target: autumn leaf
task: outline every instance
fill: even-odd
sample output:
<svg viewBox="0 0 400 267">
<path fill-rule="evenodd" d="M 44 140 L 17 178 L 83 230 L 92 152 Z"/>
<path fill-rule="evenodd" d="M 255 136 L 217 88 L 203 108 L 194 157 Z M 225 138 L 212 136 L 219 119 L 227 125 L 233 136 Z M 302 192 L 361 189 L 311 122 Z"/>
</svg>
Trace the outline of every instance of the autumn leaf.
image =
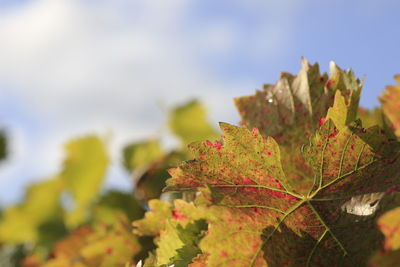
<svg viewBox="0 0 400 267">
<path fill-rule="evenodd" d="M 331 87 L 333 82 L 326 73 L 320 74 L 318 64 L 310 65 L 306 59 L 302 57 L 302 67 L 298 74 L 294 75 L 287 73 L 282 73 L 277 83 L 273 85 L 266 84 L 262 91 L 256 91 L 255 95 L 243 97 L 235 98 L 235 104 L 241 116 L 241 124 L 251 128 L 256 127 L 265 136 L 271 136 L 275 138 L 279 144 L 284 144 L 288 145 L 299 142 L 304 143 L 318 126 L 319 120 L 325 116 L 328 109 L 333 103 L 333 99 L 334 91 Z"/>
<path fill-rule="evenodd" d="M 172 177 L 167 182 L 167 190 L 195 190 L 199 187 L 208 187 L 211 192 L 210 196 L 216 205 L 220 208 L 218 220 L 209 221 L 209 232 L 199 244 L 203 252 L 208 254 L 208 264 L 218 266 L 266 266 L 281 266 L 285 264 L 297 265 L 306 265 L 327 264 L 331 262 L 342 262 L 344 266 L 354 264 L 363 264 L 366 256 L 379 246 L 379 242 L 372 233 L 373 240 L 367 243 L 356 239 L 362 237 L 362 230 L 374 231 L 370 220 L 358 225 L 352 215 L 343 212 L 342 205 L 353 196 L 376 192 L 385 191 L 399 180 L 396 171 L 398 167 L 396 144 L 392 144 L 377 127 L 365 129 L 356 123 L 338 129 L 330 119 L 325 122 L 311 139 L 311 143 L 303 149 L 303 156 L 315 175 L 307 177 L 307 192 L 303 194 L 304 188 L 297 190 L 297 184 L 288 179 L 286 173 L 291 173 L 281 163 L 281 156 L 278 144 L 270 137 L 264 137 L 256 130 L 250 131 L 244 128 L 221 123 L 221 129 L 224 135 L 223 142 L 194 142 L 190 147 L 194 155 L 194 160 L 184 163 L 180 167 L 169 171 Z M 343 224 L 353 230 L 353 234 L 350 239 L 347 231 L 343 230 Z M 233 233 L 226 232 L 226 224 Z M 273 256 L 270 251 L 281 251 Z M 245 249 L 236 251 L 239 245 Z M 287 236 L 281 233 L 288 232 Z"/>
<path fill-rule="evenodd" d="M 310 65 L 306 59 L 302 57 L 302 67 L 297 75 L 282 73 L 277 83 L 273 85 L 265 85 L 263 91 L 257 91 L 255 95 L 251 96 L 236 98 L 235 103 L 241 117 L 241 124 L 251 129 L 255 126 L 264 137 L 272 136 L 280 146 L 282 163 L 287 169 L 286 175 L 301 193 L 305 193 L 309 185 L 308 177 L 313 175 L 312 170 L 308 169 L 304 158 L 301 154 L 300 147 L 307 143 L 312 134 L 327 120 L 327 115 L 336 122 L 338 115 L 346 120 L 342 124 L 355 120 L 361 88 L 361 82 L 357 79 L 352 71 L 344 71 L 331 62 L 331 76 L 320 74 L 318 64 Z M 340 108 L 347 109 L 338 112 L 336 111 Z M 339 98 L 333 106 L 335 98 Z M 331 111 L 327 112 L 330 107 Z"/>
<path fill-rule="evenodd" d="M 380 100 L 382 104 L 382 109 L 385 114 L 391 122 L 397 136 L 400 136 L 400 114 L 399 110 L 400 96 L 400 75 L 397 75 L 394 77 L 397 83 L 397 85 L 393 86 L 388 86 L 386 87 L 386 91 L 383 92 L 383 94 L 380 98 Z"/>
<path fill-rule="evenodd" d="M 390 204 L 395 207 L 391 209 L 378 218 L 377 223 L 378 226 L 385 238 L 384 239 L 383 247 L 377 251 L 372 256 L 369 261 L 369 265 L 373 267 L 389 267 L 398 265 L 400 261 L 400 197 L 400 193 L 395 193 L 390 202 Z"/>
</svg>

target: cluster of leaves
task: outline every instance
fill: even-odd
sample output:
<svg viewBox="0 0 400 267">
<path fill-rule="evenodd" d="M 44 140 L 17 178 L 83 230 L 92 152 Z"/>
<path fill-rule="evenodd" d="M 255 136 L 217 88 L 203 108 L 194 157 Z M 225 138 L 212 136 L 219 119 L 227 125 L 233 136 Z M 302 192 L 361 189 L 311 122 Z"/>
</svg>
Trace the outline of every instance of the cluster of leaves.
<svg viewBox="0 0 400 267">
<path fill-rule="evenodd" d="M 219 136 L 207 121 L 205 108 L 197 101 L 192 101 L 170 111 L 169 120 L 169 127 L 180 143 L 173 151 L 166 151 L 159 140 L 152 139 L 127 145 L 122 152 L 123 164 L 132 175 L 133 193 L 111 190 L 104 192 L 103 185 L 110 161 L 104 140 L 95 136 L 86 136 L 74 139 L 65 145 L 66 156 L 61 171 L 50 178 L 44 179 L 28 187 L 23 200 L 19 204 L 5 208 L 0 217 L 0 266 L 125 266 L 125 264 L 135 264 L 141 259 L 145 258 L 154 245 L 152 238 L 132 233 L 132 221 L 143 218 L 147 204 L 147 200 L 160 197 L 167 177 L 167 170 L 188 158 L 187 144 L 196 139 L 212 138 Z M 1 134 L 0 140 L 1 157 L 6 150 L 5 135 Z M 177 194 L 167 194 L 170 198 L 180 196 Z"/>
<path fill-rule="evenodd" d="M 331 63 L 329 75 L 320 73 L 318 64 L 311 65 L 302 58 L 302 67 L 297 75 L 282 73 L 276 84 L 267 85 L 253 95 L 234 99 L 241 116 L 241 127 L 220 122 L 222 137 L 207 123 L 205 111 L 199 102 L 194 101 L 173 110 L 170 115 L 169 128 L 181 141 L 176 150 L 166 151 L 157 139 L 130 144 L 123 151 L 123 164 L 133 177 L 134 188 L 132 194 L 118 192 L 98 193 L 109 161 L 102 140 L 92 136 L 75 140 L 66 145 L 67 155 L 61 172 L 53 178 L 30 187 L 23 202 L 5 210 L 0 222 L 1 260 L 10 262 L 22 256 L 24 266 L 181 266 L 201 267 L 213 266 L 395 266 L 400 260 L 400 172 L 400 111 L 400 78 L 396 77 L 398 85 L 388 87 L 381 98 L 382 106 L 371 111 L 358 107 L 362 84 L 351 70 L 346 71 Z"/>
</svg>

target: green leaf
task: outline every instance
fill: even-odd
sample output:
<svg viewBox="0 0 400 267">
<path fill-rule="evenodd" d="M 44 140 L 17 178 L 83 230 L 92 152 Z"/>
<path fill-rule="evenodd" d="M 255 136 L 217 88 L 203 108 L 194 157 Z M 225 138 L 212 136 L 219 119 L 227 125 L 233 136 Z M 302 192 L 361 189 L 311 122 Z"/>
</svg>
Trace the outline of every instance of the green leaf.
<svg viewBox="0 0 400 267">
<path fill-rule="evenodd" d="M 219 136 L 218 135 L 217 132 L 211 127 L 207 120 L 206 111 L 202 104 L 195 100 L 183 105 L 179 106 L 171 111 L 169 122 L 169 125 L 172 131 L 175 135 L 179 136 L 184 144 L 188 144 L 194 141 L 202 139 L 213 139 Z"/>
<path fill-rule="evenodd" d="M 396 75 L 395 78 L 397 85 L 393 86 L 387 86 L 381 97 L 380 96 L 380 100 L 382 104 L 382 109 L 384 113 L 390 121 L 394 130 L 396 135 L 399 137 L 400 135 L 400 114 L 399 110 L 400 96 L 400 75 Z"/>
<path fill-rule="evenodd" d="M 158 141 L 154 140 L 149 140 L 144 142 L 134 143 L 129 145 L 124 148 L 123 153 L 123 160 L 124 158 L 123 164 L 127 170 L 132 171 L 138 168 L 147 168 L 149 165 L 158 160 L 163 156 L 163 152 L 161 147 Z"/>
<path fill-rule="evenodd" d="M 187 224 L 185 228 L 181 225 L 178 225 L 171 230 L 177 232 L 177 236 L 182 243 L 175 251 L 172 256 L 169 260 L 169 264 L 174 264 L 175 267 L 183 267 L 187 266 L 191 263 L 193 258 L 202 253 L 198 246 L 198 244 L 204 235 L 204 233 L 207 229 L 207 223 L 203 220 L 199 220 L 192 223 Z M 164 244 L 169 241 L 161 239 L 159 245 L 161 251 L 162 245 L 161 240 Z M 171 235 L 167 234 L 168 238 Z M 166 232 L 169 233 L 168 229 Z"/>
<path fill-rule="evenodd" d="M 60 176 L 67 186 L 67 188 L 71 194 L 74 201 L 74 207 L 67 217 L 67 226 L 74 227 L 87 220 L 87 209 L 97 195 L 100 189 L 105 176 L 109 160 L 107 154 L 106 149 L 102 141 L 97 136 L 89 136 L 73 140 L 66 144 L 65 148 L 67 153 L 67 157 L 64 161 L 63 169 Z"/>
<path fill-rule="evenodd" d="M 358 219 L 352 214 L 343 211 L 342 206 L 354 196 L 387 190 L 391 186 L 399 182 L 397 171 L 399 166 L 397 143 L 391 143 L 377 127 L 366 130 L 356 123 L 339 129 L 331 121 L 327 120 L 313 137 L 310 144 L 303 149 L 304 158 L 313 170 L 313 175 L 307 178 L 307 191 L 299 190 L 286 175 L 290 170 L 281 165 L 279 147 L 272 138 L 264 138 L 259 132 L 221 123 L 224 144 L 207 142 L 194 143 L 190 147 L 194 155 L 194 161 L 183 163 L 180 167 L 169 171 L 172 177 L 167 182 L 167 190 L 195 190 L 199 187 L 208 187 L 211 191 L 210 196 L 215 205 L 220 206 L 217 219 L 209 221 L 209 231 L 200 243 L 201 250 L 208 255 L 208 264 L 212 266 L 224 265 L 235 266 L 278 266 L 286 265 L 289 258 L 293 266 L 307 266 L 324 265 L 334 262 L 341 262 L 344 266 L 349 264 L 362 265 L 370 253 L 379 246 L 380 241 L 373 226 L 372 215 L 366 218 L 361 215 L 363 223 L 358 223 Z M 233 233 L 227 232 L 227 224 Z M 368 232 L 370 239 L 363 237 Z M 281 251 L 275 254 L 271 251 Z"/>
<path fill-rule="evenodd" d="M 162 192 L 162 190 L 165 186 L 165 182 L 168 177 L 168 173 L 167 170 L 176 165 L 183 160 L 188 159 L 186 153 L 179 151 L 172 151 L 160 159 L 154 162 L 141 172 L 135 172 L 133 176 L 135 183 L 134 191 L 135 195 L 140 201 L 145 202 L 151 199 L 159 198 Z"/>
<path fill-rule="evenodd" d="M 150 212 L 146 212 L 144 218 L 140 220 L 133 222 L 134 229 L 134 233 L 138 235 L 143 235 L 154 236 L 159 235 L 160 231 L 164 229 L 166 220 L 172 217 L 171 206 L 168 202 L 164 202 L 160 200 L 155 199 L 149 201 L 148 205 L 149 205 Z"/>
<path fill-rule="evenodd" d="M 346 109 L 341 110 L 345 115 L 346 119 L 346 123 L 350 123 L 350 122 L 355 120 L 357 115 L 358 110 L 358 106 L 361 92 L 362 84 L 360 80 L 356 77 L 354 73 L 351 69 L 344 71 L 340 68 L 333 62 L 330 62 L 330 68 L 331 76 L 326 86 L 331 90 L 338 90 L 345 99 Z"/>
<path fill-rule="evenodd" d="M 186 266 L 202 251 L 198 248 L 198 244 L 204 233 L 207 228 L 206 219 L 209 219 L 211 215 L 204 206 L 196 206 L 192 203 L 188 203 L 182 200 L 175 200 L 173 208 L 167 203 L 157 200 L 153 200 L 149 202 L 151 211 L 147 212 L 144 219 L 134 222 L 133 225 L 135 227 L 134 232 L 140 235 L 151 235 L 156 237 L 155 242 L 157 246 L 155 253 L 155 258 L 156 266 L 170 265 L 181 266 Z"/>
<path fill-rule="evenodd" d="M 363 123 L 363 127 L 368 128 L 377 125 L 386 130 L 387 128 L 387 124 L 386 119 L 381 108 L 376 107 L 371 110 L 360 107 L 359 108 L 357 116 Z"/>
<path fill-rule="evenodd" d="M 123 266 L 127 263 L 134 264 L 132 258 L 141 250 L 137 237 L 133 235 L 127 221 L 122 217 L 118 223 L 112 224 L 96 224 L 92 227 L 87 226 L 81 227 L 76 230 L 69 236 L 63 240 L 59 241 L 54 247 L 51 258 L 42 266 L 46 267 L 67 266 L 92 266 L 106 267 L 111 266 Z"/>
<path fill-rule="evenodd" d="M 40 234 L 39 227 L 44 224 L 52 220 L 56 220 L 62 216 L 63 214 L 59 199 L 60 195 L 64 188 L 64 184 L 62 180 L 58 179 L 52 179 L 32 185 L 27 189 L 23 202 L 15 206 L 10 207 L 6 209 L 0 222 L 0 242 L 13 243 L 15 244 L 29 242 L 37 242 L 40 238 Z"/>
<path fill-rule="evenodd" d="M 107 192 L 103 195 L 100 198 L 92 208 L 92 217 L 94 221 L 101 222 L 110 223 L 108 224 L 114 223 L 118 221 L 118 214 L 122 213 L 131 221 L 136 220 L 142 217 L 144 213 L 144 210 L 139 204 L 132 194 L 123 193 L 115 190 L 112 190 Z"/>
</svg>

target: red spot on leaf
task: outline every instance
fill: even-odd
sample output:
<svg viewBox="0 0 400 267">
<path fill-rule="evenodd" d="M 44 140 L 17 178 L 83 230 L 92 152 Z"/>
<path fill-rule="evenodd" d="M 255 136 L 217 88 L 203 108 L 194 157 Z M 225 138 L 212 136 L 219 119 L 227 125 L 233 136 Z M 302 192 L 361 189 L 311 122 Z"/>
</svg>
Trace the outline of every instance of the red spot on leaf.
<svg viewBox="0 0 400 267">
<path fill-rule="evenodd" d="M 215 148 L 219 150 L 221 150 L 223 146 L 222 145 L 222 144 L 217 141 L 216 140 L 213 144 L 211 141 L 208 140 L 204 142 L 205 145 L 209 147 Z"/>
<path fill-rule="evenodd" d="M 272 156 L 274 154 L 271 152 L 267 152 L 268 157 L 269 156 Z"/>
<path fill-rule="evenodd" d="M 250 185 L 256 184 L 256 183 L 246 176 L 245 176 L 242 178 L 243 184 Z"/>
<path fill-rule="evenodd" d="M 173 218 L 179 221 L 180 220 L 185 220 L 186 218 L 186 216 L 181 213 L 181 212 L 177 210 L 173 210 L 172 213 Z"/>
<path fill-rule="evenodd" d="M 261 215 L 262 214 L 261 209 L 260 209 L 256 207 L 253 208 L 254 213 Z"/>
<path fill-rule="evenodd" d="M 327 119 L 325 117 L 321 117 L 319 120 L 319 125 L 320 127 L 325 123 Z"/>
<path fill-rule="evenodd" d="M 213 144 L 213 147 L 218 148 L 216 149 L 221 150 L 223 146 L 222 145 L 222 144 L 217 141 Z"/>
<path fill-rule="evenodd" d="M 330 86 L 331 88 L 334 82 L 333 80 L 328 80 L 326 84 L 326 87 L 330 88 Z"/>
<path fill-rule="evenodd" d="M 327 137 L 331 138 L 335 137 L 338 133 L 338 131 L 335 127 L 334 131 Z"/>
<path fill-rule="evenodd" d="M 113 251 L 113 249 L 111 248 L 107 248 L 106 250 L 106 254 L 111 255 Z"/>
<path fill-rule="evenodd" d="M 252 132 L 253 134 L 258 135 L 259 135 L 259 131 L 258 128 L 254 127 L 253 126 Z"/>
<path fill-rule="evenodd" d="M 225 258 L 229 256 L 229 254 L 225 251 L 223 249 L 220 253 L 220 256 Z"/>
</svg>

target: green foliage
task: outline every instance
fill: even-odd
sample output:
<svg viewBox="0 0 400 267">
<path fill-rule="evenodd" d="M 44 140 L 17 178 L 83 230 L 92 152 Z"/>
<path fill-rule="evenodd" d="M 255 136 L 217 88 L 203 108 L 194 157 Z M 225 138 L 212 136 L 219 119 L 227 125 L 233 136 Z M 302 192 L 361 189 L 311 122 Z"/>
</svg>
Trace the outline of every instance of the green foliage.
<svg viewBox="0 0 400 267">
<path fill-rule="evenodd" d="M 276 84 L 268 84 L 251 96 L 236 98 L 235 103 L 241 116 L 241 127 L 220 122 L 222 136 L 218 138 L 217 131 L 207 122 L 205 109 L 199 102 L 193 101 L 172 110 L 168 119 L 170 130 L 180 141 L 181 145 L 170 151 L 165 150 L 156 138 L 128 144 L 122 152 L 124 168 L 132 174 L 133 194 L 116 191 L 101 192 L 101 187 L 105 177 L 109 159 L 104 143 L 99 137 L 91 136 L 76 139 L 66 144 L 66 157 L 61 171 L 50 179 L 39 182 L 29 187 L 22 202 L 5 209 L 0 219 L 0 263 L 5 266 L 22 265 L 26 267 L 47 266 L 117 266 L 174 267 L 238 266 L 396 266 L 400 260 L 400 194 L 396 193 L 400 188 L 400 144 L 397 140 L 399 129 L 399 86 L 389 86 L 381 98 L 382 106 L 371 111 L 359 107 L 362 83 L 351 70 L 345 71 L 331 62 L 330 74 L 320 74 L 318 64 L 311 65 L 303 57 L 301 70 L 295 75 L 283 72 Z M 73 203 L 63 203 L 65 194 L 69 194 Z"/>
<path fill-rule="evenodd" d="M 183 144 L 187 144 L 201 139 L 210 139 L 217 138 L 217 134 L 215 130 L 211 127 L 207 121 L 206 115 L 206 111 L 202 105 L 197 101 L 193 101 L 189 103 L 178 107 L 172 110 L 171 113 L 169 123 L 171 129 L 173 133 L 181 138 Z"/>
<path fill-rule="evenodd" d="M 162 157 L 163 153 L 162 149 L 158 141 L 154 140 L 150 140 L 144 142 L 132 144 L 124 148 L 123 152 L 124 160 L 124 165 L 129 171 L 133 171 L 137 168 L 141 168 L 146 167 L 155 161 L 156 161 Z"/>
<path fill-rule="evenodd" d="M 63 189 L 63 182 L 59 179 L 52 179 L 32 185 L 28 188 L 23 202 L 15 206 L 7 208 L 0 223 L 0 242 L 16 244 L 27 242 L 38 242 L 40 238 L 39 231 L 41 226 L 52 220 L 56 220 L 62 216 L 63 214 L 59 199 L 61 193 Z"/>
<path fill-rule="evenodd" d="M 67 225 L 74 228 L 87 219 L 87 208 L 96 196 L 104 179 L 108 164 L 108 158 L 106 150 L 101 140 L 94 136 L 90 136 L 74 140 L 66 144 L 65 149 L 67 153 L 63 169 L 59 177 L 65 182 L 67 189 L 71 194 L 74 201 L 74 205 L 73 210 L 67 215 Z"/>
<path fill-rule="evenodd" d="M 144 203 L 155 198 L 159 198 L 165 185 L 165 181 L 168 176 L 168 169 L 176 166 L 182 161 L 190 158 L 186 148 L 189 143 L 196 140 L 217 138 L 218 135 L 208 122 L 206 118 L 206 110 L 200 102 L 196 101 L 192 101 L 171 110 L 168 119 L 170 131 L 180 140 L 181 145 L 171 151 L 165 151 L 158 141 L 152 139 L 127 145 L 123 150 L 123 163 L 127 170 L 133 174 L 133 179 L 135 184 L 134 189 L 135 196 Z M 177 197 L 176 193 L 172 198 Z"/>
</svg>

